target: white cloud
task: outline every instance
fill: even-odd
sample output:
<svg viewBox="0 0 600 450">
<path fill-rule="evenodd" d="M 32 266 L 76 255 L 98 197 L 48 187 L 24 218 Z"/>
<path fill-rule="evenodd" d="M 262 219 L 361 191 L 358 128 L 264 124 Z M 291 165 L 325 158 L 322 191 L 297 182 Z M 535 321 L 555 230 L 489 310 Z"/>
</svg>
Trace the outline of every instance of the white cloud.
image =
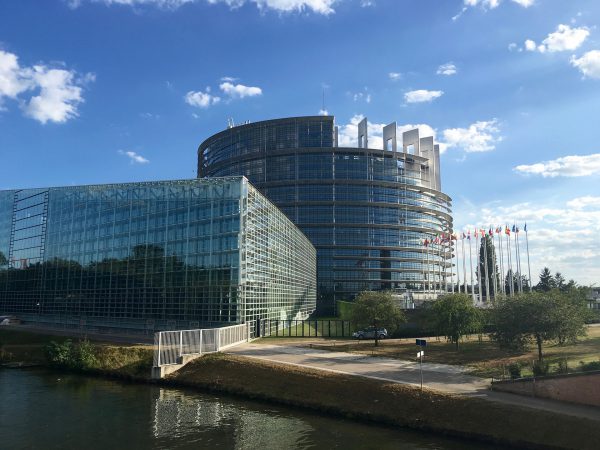
<svg viewBox="0 0 600 450">
<path fill-rule="evenodd" d="M 466 128 L 458 128 L 446 129 L 442 131 L 440 140 L 437 139 L 437 130 L 428 124 L 401 124 L 397 126 L 398 149 L 402 147 L 402 133 L 414 129 L 419 129 L 420 137 L 434 136 L 434 140 L 440 147 L 440 153 L 445 153 L 448 148 L 458 148 L 468 152 L 482 152 L 494 150 L 496 143 L 502 141 L 497 119 L 487 121 L 479 121 Z M 358 143 L 358 124 L 365 116 L 358 114 L 352 117 L 349 123 L 339 126 L 339 132 L 338 139 L 340 147 L 356 147 Z M 368 121 L 367 126 L 369 148 L 383 148 L 383 139 L 382 134 L 385 123 L 375 123 Z"/>
<path fill-rule="evenodd" d="M 258 87 L 247 86 L 240 84 L 235 85 L 227 81 L 220 84 L 219 87 L 223 92 L 231 98 L 241 98 L 257 96 L 262 95 L 262 89 Z"/>
<path fill-rule="evenodd" d="M 443 64 L 439 66 L 436 73 L 439 75 L 444 75 L 449 76 L 454 75 L 457 73 L 457 69 L 454 63 L 448 62 L 450 63 Z"/>
<path fill-rule="evenodd" d="M 556 31 L 549 34 L 539 46 L 532 40 L 528 38 L 525 42 L 525 49 L 529 51 L 534 51 L 536 50 L 542 53 L 549 52 L 571 51 L 580 47 L 590 34 L 588 27 L 571 28 L 569 25 L 559 24 Z"/>
<path fill-rule="evenodd" d="M 457 20 L 466 12 L 468 8 L 480 6 L 484 10 L 489 10 L 497 8 L 501 4 L 502 0 L 463 0 L 464 5 L 460 12 L 452 17 L 453 22 Z M 535 0 L 510 0 L 514 3 L 526 8 L 534 4 Z"/>
<path fill-rule="evenodd" d="M 339 126 L 338 145 L 341 147 L 356 147 L 358 144 L 358 123 L 365 117 L 362 115 L 354 115 L 348 124 Z M 379 123 L 374 123 L 367 121 L 368 144 L 370 148 L 383 149 L 383 127 L 387 124 Z M 432 127 L 426 124 L 403 124 L 397 126 L 397 144 L 400 149 L 402 145 L 402 133 L 411 130 L 418 128 L 421 137 L 433 136 L 435 140 L 436 132 Z"/>
<path fill-rule="evenodd" d="M 35 65 L 31 73 L 33 82 L 40 88 L 39 95 L 32 97 L 27 104 L 22 107 L 26 115 L 44 124 L 49 121 L 59 123 L 63 123 L 70 119 L 78 116 L 77 106 L 84 101 L 82 95 L 82 89 L 81 85 L 87 82 L 96 80 L 93 74 L 88 74 L 82 79 L 77 79 L 75 72 L 62 69 L 49 69 L 45 66 L 39 65 Z"/>
<path fill-rule="evenodd" d="M 581 210 L 587 208 L 600 208 L 600 197 L 588 196 L 582 196 L 584 197 L 579 197 L 567 202 L 567 206 L 577 210 Z"/>
<path fill-rule="evenodd" d="M 416 90 L 412 91 L 406 92 L 404 96 L 407 103 L 411 103 L 430 102 L 437 98 L 441 97 L 444 93 L 443 91 Z"/>
<path fill-rule="evenodd" d="M 224 4 L 233 9 L 239 8 L 248 3 L 252 3 L 256 5 L 259 10 L 271 10 L 282 13 L 286 13 L 310 11 L 318 14 L 327 15 L 334 13 L 333 5 L 340 0 L 203 0 L 211 4 Z M 152 6 L 163 9 L 173 10 L 177 9 L 186 4 L 193 3 L 199 0 L 86 0 L 94 3 L 103 3 L 108 6 L 113 5 L 124 5 L 133 7 L 144 6 Z M 79 7 L 85 0 L 67 0 L 70 7 L 75 8 Z"/>
<path fill-rule="evenodd" d="M 32 83 L 26 69 L 22 69 L 18 62 L 18 57 L 14 54 L 0 50 L 0 103 L 3 97 L 16 98 L 18 94 L 22 93 L 31 87 Z"/>
<path fill-rule="evenodd" d="M 397 81 L 401 79 L 402 78 L 402 74 L 398 72 L 390 72 L 388 75 L 389 78 L 393 81 Z"/>
<path fill-rule="evenodd" d="M 367 87 L 366 89 L 365 87 L 364 92 L 353 93 L 355 94 L 350 93 L 348 94 L 352 95 L 353 101 L 356 102 L 361 101 L 365 101 L 366 103 L 370 103 L 372 98 L 370 93 L 367 92 Z"/>
<path fill-rule="evenodd" d="M 518 45 L 517 44 L 513 42 L 508 45 L 508 50 L 511 51 L 522 51 L 522 49 L 518 47 Z"/>
<path fill-rule="evenodd" d="M 597 237 L 600 232 L 600 197 L 587 196 L 575 198 L 557 204 L 549 200 L 503 204 L 496 201 L 479 205 L 472 204 L 465 199 L 454 199 L 454 214 L 456 230 L 472 231 L 475 226 L 487 229 L 491 223 L 492 227 L 517 224 L 521 230 L 519 234 L 522 273 L 526 275 L 528 271 L 525 238 L 523 227 L 527 222 L 529 250 L 533 282 L 537 284 L 539 272 L 547 265 L 553 272 L 560 271 L 567 279 L 572 278 L 579 283 L 588 284 L 600 281 L 600 261 L 597 256 Z M 506 241 L 504 240 L 503 250 L 505 256 L 504 260 L 506 272 Z M 513 246 L 513 265 L 516 260 Z M 511 237 L 514 245 L 514 233 Z"/>
<path fill-rule="evenodd" d="M 517 165 L 514 170 L 523 174 L 541 175 L 543 177 L 556 177 L 560 176 L 569 177 L 579 177 L 600 174 L 600 153 L 582 156 L 578 155 L 567 156 L 548 161 L 543 162 L 530 165 Z"/>
<path fill-rule="evenodd" d="M 499 6 L 502 0 L 464 0 L 464 5 L 467 7 L 471 7 L 480 6 L 486 9 L 494 9 Z M 534 4 L 535 0 L 510 0 L 514 3 L 526 8 Z"/>
<path fill-rule="evenodd" d="M 78 116 L 78 107 L 84 100 L 82 94 L 84 86 L 95 80 L 95 75 L 91 73 L 80 76 L 74 71 L 62 68 L 50 68 L 42 64 L 31 67 L 20 67 L 16 55 L 0 50 L 0 107 L 3 97 L 6 97 L 19 100 L 24 114 L 44 124 L 48 122 L 63 123 L 70 119 Z M 28 91 L 37 91 L 38 95 L 33 96 L 26 100 L 20 95 Z"/>
<path fill-rule="evenodd" d="M 586 53 L 581 57 L 577 59 L 574 55 L 570 61 L 573 66 L 580 70 L 584 77 L 600 79 L 600 50 L 593 50 Z"/>
<path fill-rule="evenodd" d="M 528 39 L 527 39 L 524 44 L 524 46 L 525 50 L 530 51 L 535 51 L 537 48 L 535 41 Z"/>
<path fill-rule="evenodd" d="M 521 6 L 526 8 L 533 5 L 535 1 L 536 0 L 512 0 L 513 2 L 518 4 Z"/>
<path fill-rule="evenodd" d="M 134 151 L 118 150 L 118 153 L 122 155 L 127 156 L 129 159 L 131 164 L 146 164 L 150 162 L 149 160 L 135 152 Z"/>
<path fill-rule="evenodd" d="M 496 143 L 500 142 L 502 138 L 499 134 L 500 131 L 497 119 L 493 119 L 489 121 L 479 121 L 472 124 L 467 128 L 451 128 L 443 131 L 443 137 L 448 148 L 454 147 L 463 149 L 466 153 L 479 152 L 484 152 L 494 150 Z"/>
<path fill-rule="evenodd" d="M 211 95 L 209 86 L 204 92 L 200 91 L 188 91 L 184 98 L 186 103 L 192 106 L 203 108 L 207 108 L 211 106 L 220 102 L 220 97 Z"/>
</svg>

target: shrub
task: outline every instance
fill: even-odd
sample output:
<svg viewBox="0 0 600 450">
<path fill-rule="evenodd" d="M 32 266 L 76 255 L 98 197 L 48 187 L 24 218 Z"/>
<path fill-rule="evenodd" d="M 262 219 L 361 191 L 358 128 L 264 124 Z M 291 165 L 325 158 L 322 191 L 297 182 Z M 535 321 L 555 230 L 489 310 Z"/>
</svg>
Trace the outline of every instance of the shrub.
<svg viewBox="0 0 600 450">
<path fill-rule="evenodd" d="M 51 341 L 44 349 L 46 357 L 51 366 L 75 369 L 89 369 L 97 366 L 97 360 L 94 347 L 88 340 L 84 340 L 74 345 L 71 340 L 67 340 L 61 343 Z"/>
<path fill-rule="evenodd" d="M 558 372 L 561 373 L 568 373 L 568 363 L 566 358 L 564 358 L 558 361 Z"/>
<path fill-rule="evenodd" d="M 90 341 L 86 339 L 79 342 L 77 346 L 73 348 L 73 362 L 74 367 L 81 369 L 89 369 L 97 366 L 98 361 L 97 360 L 94 346 L 89 342 Z"/>
<path fill-rule="evenodd" d="M 542 361 L 535 361 L 532 367 L 533 375 L 536 376 L 543 376 L 548 374 L 549 370 L 549 364 L 542 360 Z"/>
<path fill-rule="evenodd" d="M 71 364 L 72 344 L 71 340 L 67 340 L 61 343 L 53 341 L 46 345 L 44 349 L 45 354 L 48 361 L 52 366 L 63 367 L 70 367 Z"/>
<path fill-rule="evenodd" d="M 596 361 L 592 361 L 587 363 L 580 362 L 580 367 L 582 371 L 591 371 L 600 370 L 600 360 Z"/>
<path fill-rule="evenodd" d="M 508 366 L 509 374 L 510 372 L 511 379 L 516 379 L 521 377 L 521 368 L 520 364 L 516 363 L 512 363 Z"/>
</svg>

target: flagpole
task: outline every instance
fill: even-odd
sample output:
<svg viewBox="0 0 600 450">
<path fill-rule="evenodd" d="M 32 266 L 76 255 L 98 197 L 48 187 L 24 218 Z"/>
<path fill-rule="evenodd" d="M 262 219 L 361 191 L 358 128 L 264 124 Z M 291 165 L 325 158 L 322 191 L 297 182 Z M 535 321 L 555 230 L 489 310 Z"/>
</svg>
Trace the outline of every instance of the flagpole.
<svg viewBox="0 0 600 450">
<path fill-rule="evenodd" d="M 470 230 L 469 233 L 468 237 L 469 243 L 470 264 L 470 274 L 471 292 L 472 298 L 474 305 L 476 302 L 474 286 L 473 268 L 472 253 L 472 244 L 470 236 Z"/>
<path fill-rule="evenodd" d="M 512 267 L 511 247 L 510 242 L 510 230 L 506 224 L 506 230 L 508 230 L 507 239 L 507 253 L 508 259 L 509 269 L 508 273 L 510 273 L 509 290 L 509 294 L 514 297 L 514 273 Z"/>
<path fill-rule="evenodd" d="M 478 300 L 479 304 L 483 304 L 482 295 L 481 274 L 480 255 L 479 234 L 478 230 L 475 231 L 476 240 L 476 244 L 477 254 L 476 252 L 477 260 L 477 266 L 478 288 L 478 292 L 479 296 Z"/>
<path fill-rule="evenodd" d="M 465 294 L 468 294 L 467 288 L 466 265 L 466 258 L 464 245 L 464 241 L 465 237 L 464 238 L 464 233 L 462 233 L 461 236 L 462 257 L 463 265 L 463 289 Z"/>
<path fill-rule="evenodd" d="M 517 225 L 516 230 L 517 250 L 518 255 L 519 275 L 519 287 L 520 293 L 523 293 L 523 282 L 521 261 L 520 244 L 520 242 L 519 235 L 520 231 Z"/>
<path fill-rule="evenodd" d="M 490 302 L 490 291 L 489 274 L 488 267 L 487 248 L 488 236 L 486 231 L 482 237 L 482 241 L 484 257 L 484 272 L 485 276 L 486 298 L 486 303 Z"/>
<path fill-rule="evenodd" d="M 518 237 L 518 233 L 516 230 L 516 225 L 513 225 L 512 232 L 513 230 L 514 237 L 514 241 L 515 249 L 514 247 L 515 255 L 515 259 L 517 274 L 518 274 L 517 281 L 517 285 L 518 293 L 522 293 L 521 282 L 521 277 L 520 260 L 519 256 Z"/>
<path fill-rule="evenodd" d="M 503 261 L 502 240 L 502 235 L 501 228 L 499 233 L 497 232 L 498 230 L 498 226 L 496 229 L 498 239 L 498 243 L 500 251 L 500 271 L 501 279 L 500 290 L 504 295 L 505 293 L 505 285 L 504 272 Z"/>
<path fill-rule="evenodd" d="M 457 287 L 457 291 L 460 295 L 460 278 L 459 261 L 458 250 L 457 239 L 454 239 L 453 246 L 455 252 L 456 266 L 456 275 Z"/>
<path fill-rule="evenodd" d="M 528 265 L 529 283 L 529 289 L 531 293 L 532 291 L 532 283 L 530 265 L 529 253 L 528 242 L 528 236 L 527 225 L 525 222 L 524 232 L 525 230 L 526 242 L 527 261 Z"/>
<path fill-rule="evenodd" d="M 493 300 L 495 301 L 497 297 L 498 285 L 497 287 L 498 281 L 497 279 L 498 277 L 496 259 L 496 251 L 494 239 L 494 230 L 490 224 L 490 230 L 492 234 L 490 235 L 492 247 L 493 252 L 491 260 L 493 265 L 492 269 L 493 275 Z"/>
</svg>

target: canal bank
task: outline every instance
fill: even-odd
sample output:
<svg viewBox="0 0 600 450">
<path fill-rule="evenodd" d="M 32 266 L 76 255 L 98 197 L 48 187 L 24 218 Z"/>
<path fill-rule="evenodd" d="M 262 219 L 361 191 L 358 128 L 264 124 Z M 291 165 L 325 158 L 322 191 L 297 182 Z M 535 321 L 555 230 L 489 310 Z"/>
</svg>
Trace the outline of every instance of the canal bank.
<svg viewBox="0 0 600 450">
<path fill-rule="evenodd" d="M 302 408 L 333 416 L 459 437 L 466 439 L 525 448 L 573 448 L 579 449 L 596 448 L 600 438 L 600 428 L 597 421 L 482 400 L 478 398 L 459 396 L 426 390 L 422 392 L 412 386 L 256 360 L 234 355 L 212 354 L 194 361 L 176 373 L 160 381 L 161 385 L 196 389 L 204 392 L 223 393 L 270 403 Z M 152 350 L 145 348 L 94 344 L 97 359 L 96 366 L 81 370 L 87 373 L 149 383 Z M 42 348 L 33 348 L 40 343 L 20 346 L 21 355 L 44 365 Z"/>
</svg>

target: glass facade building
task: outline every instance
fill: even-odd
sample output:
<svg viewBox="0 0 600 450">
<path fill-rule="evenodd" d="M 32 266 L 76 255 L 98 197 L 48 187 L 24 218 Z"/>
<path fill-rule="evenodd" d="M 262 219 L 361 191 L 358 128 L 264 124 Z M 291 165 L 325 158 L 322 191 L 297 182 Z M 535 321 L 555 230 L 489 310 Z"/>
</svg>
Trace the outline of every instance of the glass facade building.
<svg viewBox="0 0 600 450">
<path fill-rule="evenodd" d="M 0 314 L 12 314 L 27 321 L 67 327 L 128 329 L 148 332 L 163 329 L 184 329 L 235 324 L 259 318 L 282 319 L 305 319 L 316 307 L 316 250 L 292 222 L 243 177 L 220 178 L 0 191 Z"/>
<path fill-rule="evenodd" d="M 431 137 L 420 138 L 417 129 L 403 133 L 400 146 L 396 137 L 397 125 L 393 123 L 383 128 L 383 148 L 369 148 L 366 118 L 358 125 L 357 147 L 338 147 L 338 131 L 332 116 L 311 116 L 271 120 L 235 126 L 206 139 L 198 148 L 198 177 L 244 175 L 266 196 L 278 206 L 308 237 L 317 249 L 318 279 L 318 311 L 327 314 L 333 312 L 336 300 L 350 300 L 361 290 L 392 290 L 410 303 L 436 298 L 439 293 L 446 291 L 450 279 L 452 250 L 450 239 L 435 239 L 452 233 L 451 198 L 441 191 L 439 149 Z M 425 246 L 424 241 L 435 241 Z"/>
</svg>

